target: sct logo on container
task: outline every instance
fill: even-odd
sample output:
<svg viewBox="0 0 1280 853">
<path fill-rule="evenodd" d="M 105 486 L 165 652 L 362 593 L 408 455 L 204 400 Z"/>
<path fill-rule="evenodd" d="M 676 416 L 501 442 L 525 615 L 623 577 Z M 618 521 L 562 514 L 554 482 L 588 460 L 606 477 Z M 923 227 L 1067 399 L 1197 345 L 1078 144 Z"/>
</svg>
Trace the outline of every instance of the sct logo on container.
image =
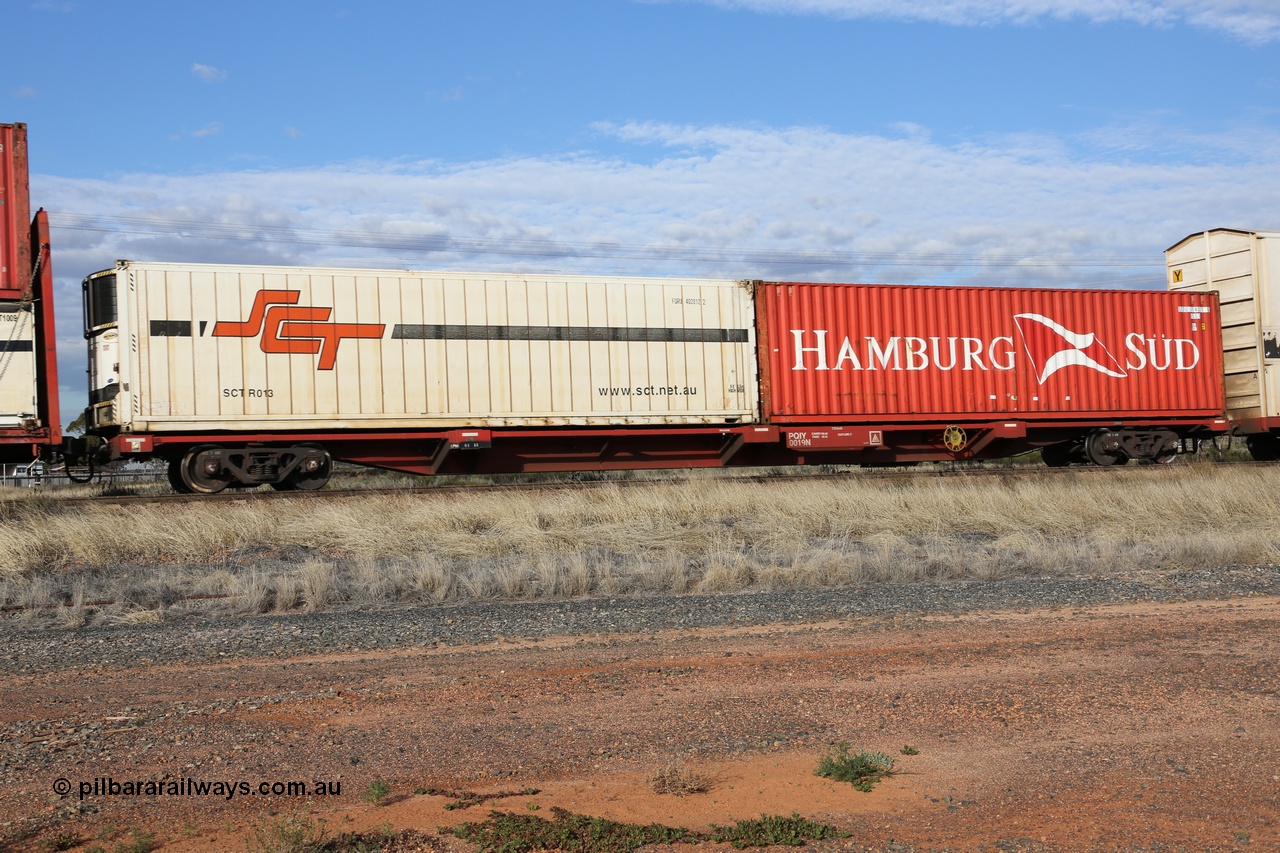
<svg viewBox="0 0 1280 853">
<path fill-rule="evenodd" d="M 264 353 L 320 353 L 317 370 L 334 370 L 339 343 L 345 338 L 380 339 L 385 331 L 385 324 L 326 322 L 334 309 L 313 307 L 290 307 L 299 301 L 302 292 L 287 290 L 262 290 L 257 293 L 248 319 L 243 322 L 218 321 L 210 334 L 214 337 L 235 337 L 250 338 L 261 335 L 260 346 Z"/>
</svg>

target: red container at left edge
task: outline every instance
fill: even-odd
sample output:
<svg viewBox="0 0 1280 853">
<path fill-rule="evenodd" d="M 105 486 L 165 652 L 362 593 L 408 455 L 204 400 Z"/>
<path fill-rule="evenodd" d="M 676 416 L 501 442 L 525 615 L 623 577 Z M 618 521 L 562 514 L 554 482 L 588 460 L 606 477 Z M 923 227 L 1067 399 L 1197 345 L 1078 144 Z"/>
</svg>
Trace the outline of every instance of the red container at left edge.
<svg viewBox="0 0 1280 853">
<path fill-rule="evenodd" d="M 32 262 L 29 234 L 30 223 L 26 124 L 0 124 L 0 299 L 18 299 L 27 286 Z"/>
<path fill-rule="evenodd" d="M 32 217 L 29 196 L 27 130 L 25 123 L 1 123 L 0 128 L 0 464 L 27 463 L 48 454 L 61 443 L 57 394 L 56 339 L 53 308 L 53 280 L 49 259 L 48 215 L 41 209 Z"/>
<path fill-rule="evenodd" d="M 1189 292 L 1024 289 L 762 282 L 755 289 L 764 415 L 774 423 L 829 423 L 868 420 L 903 423 L 978 418 L 1058 421 L 1089 418 L 1142 419 L 1213 417 L 1224 412 L 1219 313 L 1216 294 Z"/>
</svg>

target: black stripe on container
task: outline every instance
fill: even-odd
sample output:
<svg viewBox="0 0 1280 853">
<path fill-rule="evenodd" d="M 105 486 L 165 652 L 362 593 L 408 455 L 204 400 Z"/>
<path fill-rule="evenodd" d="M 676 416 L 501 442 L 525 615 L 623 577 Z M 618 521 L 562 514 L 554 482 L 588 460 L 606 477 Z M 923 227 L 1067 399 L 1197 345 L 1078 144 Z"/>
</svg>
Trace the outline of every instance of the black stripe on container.
<svg viewBox="0 0 1280 853">
<path fill-rule="evenodd" d="M 391 339 L 415 340 L 535 341 L 685 343 L 744 343 L 748 341 L 748 329 L 717 329 L 554 326 L 459 325 L 455 324 L 396 324 L 393 329 Z"/>
<path fill-rule="evenodd" d="M 150 336 L 185 337 L 192 337 L 192 321 L 186 320 L 150 320 Z"/>
<path fill-rule="evenodd" d="M 0 340 L 0 352 L 34 352 L 34 346 L 33 341 L 29 340 L 24 340 L 6 341 Z"/>
</svg>

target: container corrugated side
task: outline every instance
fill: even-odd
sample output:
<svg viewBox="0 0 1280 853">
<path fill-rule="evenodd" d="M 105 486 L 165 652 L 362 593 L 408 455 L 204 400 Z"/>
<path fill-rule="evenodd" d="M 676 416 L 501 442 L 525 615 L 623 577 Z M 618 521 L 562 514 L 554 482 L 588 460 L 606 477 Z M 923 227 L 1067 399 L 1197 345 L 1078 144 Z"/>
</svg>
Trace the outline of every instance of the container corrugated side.
<svg viewBox="0 0 1280 853">
<path fill-rule="evenodd" d="M 757 418 L 753 301 L 748 287 L 730 280 L 607 278 L 397 271 L 211 266 L 120 262 L 116 283 L 124 306 L 119 327 L 131 369 L 121 375 L 117 410 L 135 431 L 516 426 L 747 423 Z"/>
<path fill-rule="evenodd" d="M 983 288 L 842 284 L 760 283 L 756 291 L 765 416 L 775 422 L 835 422 L 857 418 L 899 422 L 984 418 L 1055 419 L 1063 417 L 1220 416 L 1223 410 L 1216 296 L 1200 293 Z"/>
<path fill-rule="evenodd" d="M 28 279 L 31 263 L 29 242 L 30 215 L 26 135 L 26 126 L 22 124 L 0 124 L 0 299 L 18 299 L 29 284 Z"/>
<path fill-rule="evenodd" d="M 1169 290 L 1174 291 L 1211 291 L 1218 294 L 1221 306 L 1224 371 L 1228 413 L 1233 420 L 1280 419 L 1280 232 L 1254 232 L 1218 229 L 1194 234 L 1165 251 Z"/>
</svg>

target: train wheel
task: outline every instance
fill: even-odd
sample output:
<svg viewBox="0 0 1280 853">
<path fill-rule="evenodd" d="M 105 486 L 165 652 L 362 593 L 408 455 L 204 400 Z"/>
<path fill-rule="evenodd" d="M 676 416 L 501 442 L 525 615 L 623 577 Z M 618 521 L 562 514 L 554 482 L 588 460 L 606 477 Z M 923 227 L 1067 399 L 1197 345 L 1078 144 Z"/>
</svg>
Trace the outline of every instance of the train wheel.
<svg viewBox="0 0 1280 853">
<path fill-rule="evenodd" d="M 179 477 L 189 493 L 204 494 L 215 494 L 223 490 L 233 482 L 233 476 L 223 468 L 221 460 L 221 449 L 213 444 L 194 447 L 182 459 L 179 466 Z"/>
<path fill-rule="evenodd" d="M 307 452 L 307 456 L 293 478 L 295 487 L 302 490 L 319 490 L 327 484 L 332 474 L 332 461 L 328 452 L 318 445 L 301 445 Z"/>
<path fill-rule="evenodd" d="M 182 494 L 190 494 L 191 490 L 182 479 L 181 468 L 184 460 L 181 457 L 169 460 L 167 467 L 167 478 L 169 483 L 175 492 Z"/>
<path fill-rule="evenodd" d="M 1247 436 L 1246 445 L 1250 454 L 1255 461 L 1265 462 L 1280 460 L 1280 437 L 1272 434 L 1256 434 Z"/>
<path fill-rule="evenodd" d="M 1093 464 L 1101 466 L 1109 466 L 1127 463 L 1128 458 L 1120 448 L 1118 435 L 1110 430 L 1100 429 L 1089 434 L 1086 438 L 1084 444 L 1085 457 Z"/>
<path fill-rule="evenodd" d="M 1059 443 L 1041 448 L 1041 456 L 1046 466 L 1053 468 L 1068 467 L 1072 461 L 1070 442 Z"/>
<path fill-rule="evenodd" d="M 318 490 L 324 487 L 329 480 L 332 472 L 332 460 L 328 453 L 320 445 L 309 444 L 298 446 L 299 455 L 303 457 L 301 463 L 284 481 L 272 484 L 272 488 L 281 491 L 304 490 Z"/>
<path fill-rule="evenodd" d="M 1177 439 L 1169 439 L 1155 454 L 1150 461 L 1156 464 L 1170 464 L 1178 459 L 1180 443 Z"/>
</svg>

